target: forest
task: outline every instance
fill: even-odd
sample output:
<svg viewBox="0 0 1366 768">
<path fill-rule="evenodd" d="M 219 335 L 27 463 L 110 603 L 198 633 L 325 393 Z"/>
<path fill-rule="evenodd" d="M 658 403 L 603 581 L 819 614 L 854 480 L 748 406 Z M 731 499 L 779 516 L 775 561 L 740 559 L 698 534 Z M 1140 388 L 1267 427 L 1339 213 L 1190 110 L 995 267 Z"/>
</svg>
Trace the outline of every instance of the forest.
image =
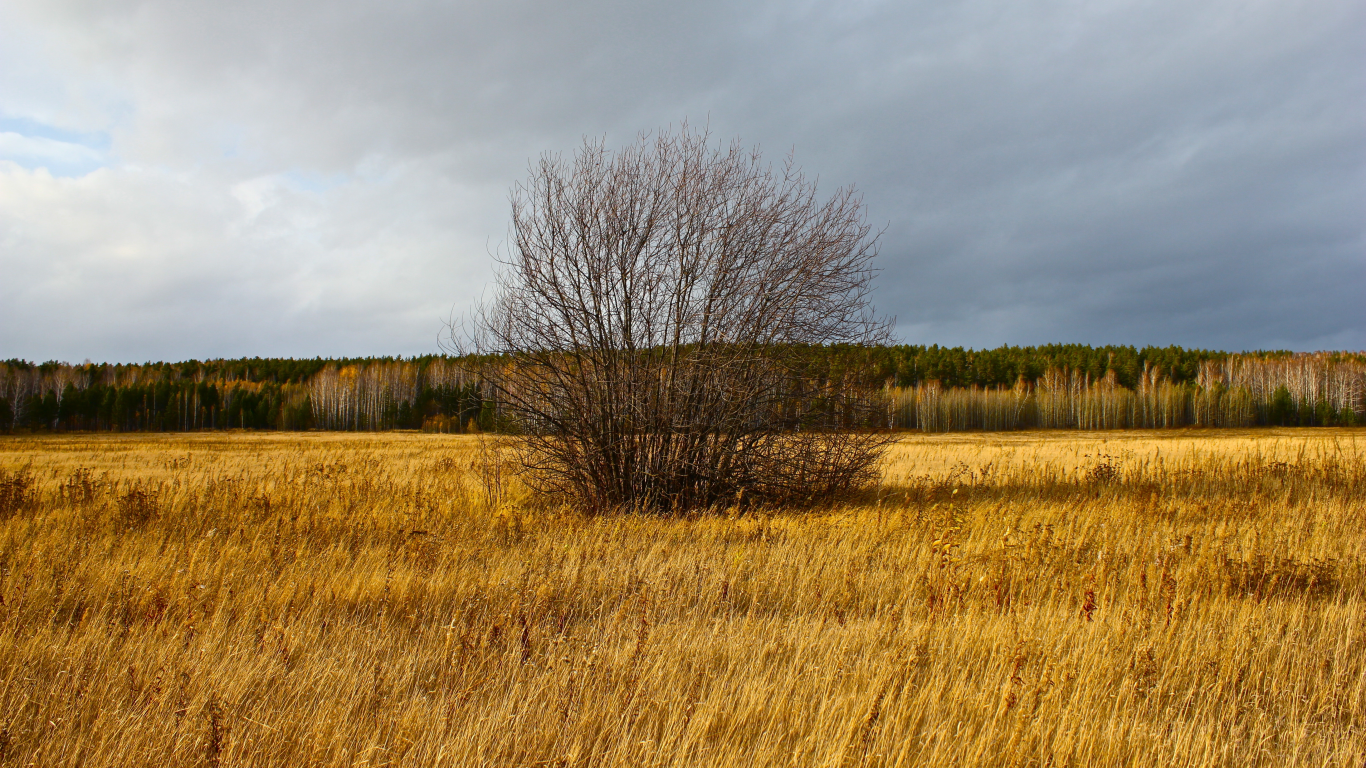
<svg viewBox="0 0 1366 768">
<path fill-rule="evenodd" d="M 879 347 L 815 346 L 804 349 L 806 390 L 853 380 L 873 383 L 886 394 L 886 428 L 943 431 L 1054 428 L 1102 429 L 1143 427 L 1352 426 L 1366 418 L 1366 353 L 1227 352 L 1170 347 L 1055 345 L 978 350 L 932 345 L 900 345 Z M 443 433 L 497 429 L 497 406 L 466 360 L 444 356 L 323 359 L 248 359 L 118 364 L 0 361 L 0 431 L 53 431 L 344 430 L 419 429 Z"/>
</svg>

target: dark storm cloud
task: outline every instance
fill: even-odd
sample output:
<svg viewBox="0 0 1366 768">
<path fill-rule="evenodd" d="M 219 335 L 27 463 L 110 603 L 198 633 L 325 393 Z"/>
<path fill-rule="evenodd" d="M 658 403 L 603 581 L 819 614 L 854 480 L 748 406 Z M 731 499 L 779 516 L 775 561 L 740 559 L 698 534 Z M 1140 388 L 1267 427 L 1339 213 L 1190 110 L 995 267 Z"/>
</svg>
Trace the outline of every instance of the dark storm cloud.
<svg viewBox="0 0 1366 768">
<path fill-rule="evenodd" d="M 879 306 L 898 316 L 906 340 L 982 346 L 1069 341 L 1255 348 L 1366 348 L 1366 209 L 1366 9 L 1358 3 L 773 3 L 769 4 L 248 2 L 227 4 L 46 2 L 0 11 L 0 118 L 59 136 L 101 136 L 98 148 L 14 132 L 1 142 L 0 259 L 11 279 L 0 292 L 0 356 L 130 358 L 225 354 L 350 354 L 429 351 L 443 315 L 477 296 L 506 229 L 506 190 L 540 151 L 571 151 L 586 133 L 616 144 L 686 117 L 725 141 L 737 135 L 776 160 L 789 151 L 827 189 L 857 183 L 883 236 Z M 39 171 L 42 153 L 84 161 L 81 172 Z"/>
</svg>

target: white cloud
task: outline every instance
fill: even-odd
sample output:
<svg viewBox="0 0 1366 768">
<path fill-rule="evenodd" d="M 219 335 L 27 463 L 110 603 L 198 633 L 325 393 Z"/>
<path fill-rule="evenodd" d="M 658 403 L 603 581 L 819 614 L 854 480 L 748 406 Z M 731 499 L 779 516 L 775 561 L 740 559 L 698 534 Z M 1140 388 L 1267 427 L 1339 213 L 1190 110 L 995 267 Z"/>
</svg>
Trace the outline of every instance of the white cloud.
<svg viewBox="0 0 1366 768">
<path fill-rule="evenodd" d="M 274 205 L 279 199 L 278 189 L 280 185 L 280 177 L 276 175 L 270 175 L 239 182 L 231 187 L 231 193 L 242 205 L 247 219 L 254 219 L 265 209 Z"/>
<path fill-rule="evenodd" d="M 203 174 L 178 175 L 155 170 L 103 169 L 74 180 L 0 161 L 0 295 L 0 348 L 5 356 L 136 359 L 247 355 L 355 354 L 367 350 L 411 354 L 435 351 L 436 329 L 468 285 L 487 280 L 483 236 L 461 236 L 431 219 L 432 214 L 476 195 L 414 169 L 397 174 L 388 186 L 343 185 L 322 194 L 299 193 L 279 185 L 243 210 L 240 186 Z M 378 215 L 391 203 L 425 195 L 441 197 L 442 205 Z"/>
<path fill-rule="evenodd" d="M 37 164 L 41 165 L 54 164 L 60 167 L 85 166 L 97 166 L 104 162 L 103 153 L 91 147 L 76 143 L 41 137 L 26 136 L 15 132 L 5 131 L 0 133 L 0 158 L 16 161 L 22 164 Z"/>
</svg>

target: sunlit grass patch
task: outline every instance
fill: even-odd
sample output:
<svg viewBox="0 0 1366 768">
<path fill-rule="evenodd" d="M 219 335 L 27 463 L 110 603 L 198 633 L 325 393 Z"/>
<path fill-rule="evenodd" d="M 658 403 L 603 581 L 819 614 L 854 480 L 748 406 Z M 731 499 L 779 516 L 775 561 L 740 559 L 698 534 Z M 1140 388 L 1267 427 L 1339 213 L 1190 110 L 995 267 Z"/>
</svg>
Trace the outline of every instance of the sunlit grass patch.
<svg viewBox="0 0 1366 768">
<path fill-rule="evenodd" d="M 0 439 L 0 763 L 49 765 L 1361 765 L 1366 754 L 1366 454 L 1354 430 L 941 435 L 903 439 L 886 459 L 883 484 L 855 501 L 797 513 L 778 509 L 725 510 L 679 519 L 584 514 L 527 493 L 477 438 L 421 434 L 309 435 L 62 436 Z"/>
</svg>

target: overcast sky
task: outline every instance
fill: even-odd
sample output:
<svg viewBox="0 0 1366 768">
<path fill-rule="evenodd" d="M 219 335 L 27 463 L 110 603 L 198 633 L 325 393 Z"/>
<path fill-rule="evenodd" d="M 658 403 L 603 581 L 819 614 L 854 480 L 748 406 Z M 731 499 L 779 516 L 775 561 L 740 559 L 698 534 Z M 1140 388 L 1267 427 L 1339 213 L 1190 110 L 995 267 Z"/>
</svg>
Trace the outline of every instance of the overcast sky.
<svg viewBox="0 0 1366 768">
<path fill-rule="evenodd" d="M 871 222 L 884 227 L 876 300 L 906 342 L 987 347 L 1064 342 L 1305 349 L 1366 349 L 1366 4 L 1358 0 L 1155 0 L 1147 2 L 656 2 L 490 2 L 5 0 L 0 5 L 0 358 L 124 361 L 247 356 L 412 355 L 435 351 L 443 321 L 475 299 L 490 278 L 490 252 L 507 246 L 508 190 L 543 151 L 571 151 L 589 134 L 616 146 L 683 119 L 760 148 L 776 163 L 787 153 L 828 192 L 851 183 L 863 192 Z"/>
</svg>

